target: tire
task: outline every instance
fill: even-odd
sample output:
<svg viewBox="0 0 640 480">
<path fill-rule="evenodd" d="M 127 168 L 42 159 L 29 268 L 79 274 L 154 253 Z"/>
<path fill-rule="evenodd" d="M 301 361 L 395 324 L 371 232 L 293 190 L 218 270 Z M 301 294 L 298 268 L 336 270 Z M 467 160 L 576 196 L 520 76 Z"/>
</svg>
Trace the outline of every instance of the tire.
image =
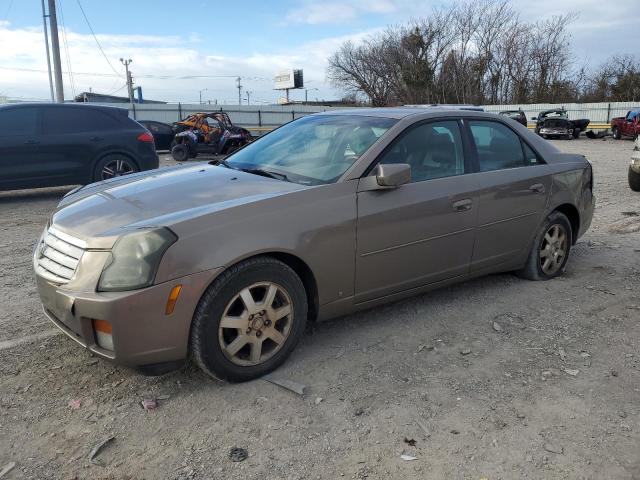
<svg viewBox="0 0 640 480">
<path fill-rule="evenodd" d="M 130 157 L 119 154 L 109 154 L 99 160 L 94 168 L 93 181 L 101 181 L 138 172 L 139 168 L 135 161 L 133 161 Z"/>
<path fill-rule="evenodd" d="M 223 272 L 209 287 L 200 300 L 194 315 L 191 330 L 191 355 L 199 367 L 213 378 L 235 382 L 247 381 L 260 377 L 273 370 L 283 363 L 293 350 L 304 332 L 308 310 L 306 293 L 302 282 L 295 272 L 287 265 L 271 257 L 257 257 L 240 263 Z M 273 287 L 276 291 L 269 305 L 263 303 Z"/>
<path fill-rule="evenodd" d="M 628 182 L 631 189 L 636 192 L 640 192 L 640 173 L 633 171 L 630 166 L 628 172 Z"/>
<path fill-rule="evenodd" d="M 188 160 L 189 156 L 189 150 L 185 144 L 177 144 L 171 149 L 171 154 L 173 159 L 178 162 L 183 162 Z"/>
<path fill-rule="evenodd" d="M 580 128 L 575 128 L 573 131 L 573 138 L 575 139 L 579 139 L 581 131 Z"/>
<path fill-rule="evenodd" d="M 174 140 L 172 140 L 169 146 L 169 151 L 171 151 L 176 144 L 177 146 L 177 143 L 174 138 Z"/>
<path fill-rule="evenodd" d="M 613 127 L 612 130 L 612 135 L 613 139 L 619 140 L 621 137 L 621 135 L 619 130 L 617 127 Z"/>
<path fill-rule="evenodd" d="M 560 212 L 554 211 L 547 217 L 534 240 L 526 263 L 523 269 L 517 272 L 518 276 L 531 280 L 549 280 L 563 274 L 570 254 L 572 239 L 572 228 L 570 223 L 566 216 Z M 559 236 L 558 241 L 561 245 L 561 249 L 556 249 L 554 244 L 550 244 L 549 239 L 554 237 L 553 232 L 564 233 L 564 240 Z M 550 260 L 552 268 L 544 268 L 546 257 Z M 541 254 L 546 250 L 545 257 Z M 555 252 L 559 253 L 557 256 Z"/>
</svg>

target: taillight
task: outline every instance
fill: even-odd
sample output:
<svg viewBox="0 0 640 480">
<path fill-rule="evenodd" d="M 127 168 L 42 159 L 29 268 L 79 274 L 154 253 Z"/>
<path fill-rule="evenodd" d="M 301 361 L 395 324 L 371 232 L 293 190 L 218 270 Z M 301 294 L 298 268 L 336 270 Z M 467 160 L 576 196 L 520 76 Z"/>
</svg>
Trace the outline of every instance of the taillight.
<svg viewBox="0 0 640 480">
<path fill-rule="evenodd" d="M 137 140 L 142 142 L 153 143 L 154 141 L 154 139 L 152 135 L 148 132 L 143 132 L 145 133 L 141 133 L 137 138 Z"/>
</svg>

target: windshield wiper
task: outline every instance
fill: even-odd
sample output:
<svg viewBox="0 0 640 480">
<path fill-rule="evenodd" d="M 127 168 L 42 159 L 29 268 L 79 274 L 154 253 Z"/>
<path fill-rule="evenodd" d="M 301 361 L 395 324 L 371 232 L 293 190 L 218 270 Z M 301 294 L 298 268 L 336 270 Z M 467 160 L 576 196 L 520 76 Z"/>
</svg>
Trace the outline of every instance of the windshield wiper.
<svg viewBox="0 0 640 480">
<path fill-rule="evenodd" d="M 240 170 L 245 172 L 263 176 L 267 177 L 281 180 L 285 181 L 289 181 L 288 177 L 284 174 L 257 168 L 241 168 Z"/>
<path fill-rule="evenodd" d="M 235 169 L 235 168 L 230 166 L 226 160 L 227 159 L 220 159 L 222 160 L 218 160 L 218 165 L 221 165 L 227 168 L 231 169 Z"/>
</svg>

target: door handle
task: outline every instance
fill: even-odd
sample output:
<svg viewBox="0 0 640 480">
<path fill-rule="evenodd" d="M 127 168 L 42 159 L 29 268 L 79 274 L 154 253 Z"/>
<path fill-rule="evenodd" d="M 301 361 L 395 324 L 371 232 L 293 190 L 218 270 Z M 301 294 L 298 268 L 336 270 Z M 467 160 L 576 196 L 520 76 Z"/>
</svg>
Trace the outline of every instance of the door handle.
<svg viewBox="0 0 640 480">
<path fill-rule="evenodd" d="M 545 186 L 542 184 L 538 183 L 538 184 L 531 185 L 529 188 L 530 191 L 539 194 L 543 194 L 545 191 Z"/>
<path fill-rule="evenodd" d="M 26 145 L 35 145 L 40 143 L 39 141 L 35 140 L 28 140 L 23 143 Z"/>
<path fill-rule="evenodd" d="M 452 203 L 452 208 L 453 206 L 454 211 L 459 212 L 467 211 L 471 209 L 472 205 L 472 200 L 470 199 L 464 199 Z"/>
<path fill-rule="evenodd" d="M 103 137 L 94 136 L 89 138 L 91 139 L 89 140 L 94 141 L 99 141 L 103 140 Z"/>
</svg>

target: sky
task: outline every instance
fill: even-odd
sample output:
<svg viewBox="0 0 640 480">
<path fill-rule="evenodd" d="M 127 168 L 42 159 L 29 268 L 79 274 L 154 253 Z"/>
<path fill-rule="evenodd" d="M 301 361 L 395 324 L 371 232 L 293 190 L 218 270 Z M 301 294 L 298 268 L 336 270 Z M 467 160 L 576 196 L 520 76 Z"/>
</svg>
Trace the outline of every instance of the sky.
<svg viewBox="0 0 640 480">
<path fill-rule="evenodd" d="M 235 77 L 241 76 L 243 105 L 247 103 L 247 90 L 251 104 L 274 103 L 283 93 L 273 90 L 273 77 L 278 72 L 294 68 L 303 68 L 307 98 L 325 100 L 341 98 L 341 94 L 326 79 L 327 58 L 346 40 L 358 41 L 375 34 L 391 24 L 397 24 L 428 15 L 431 7 L 447 5 L 447 1 L 423 0 L 265 0 L 261 1 L 195 0 L 184 2 L 173 0 L 57 0 L 65 96 L 68 100 L 82 91 L 126 95 L 124 69 L 119 58 L 130 58 L 135 85 L 142 87 L 144 98 L 196 104 L 202 95 L 203 101 L 221 104 L 238 104 L 238 94 Z M 579 16 L 571 26 L 571 49 L 576 66 L 599 64 L 612 54 L 639 54 L 636 37 L 640 16 L 639 0 L 512 0 L 512 6 L 522 20 L 532 22 L 567 12 L 577 12 Z M 0 0 L 0 96 L 46 101 L 49 94 L 40 0 Z M 292 100 L 304 100 L 305 90 L 291 91 Z M 103 55 L 92 34 L 91 27 L 103 51 Z"/>
</svg>

